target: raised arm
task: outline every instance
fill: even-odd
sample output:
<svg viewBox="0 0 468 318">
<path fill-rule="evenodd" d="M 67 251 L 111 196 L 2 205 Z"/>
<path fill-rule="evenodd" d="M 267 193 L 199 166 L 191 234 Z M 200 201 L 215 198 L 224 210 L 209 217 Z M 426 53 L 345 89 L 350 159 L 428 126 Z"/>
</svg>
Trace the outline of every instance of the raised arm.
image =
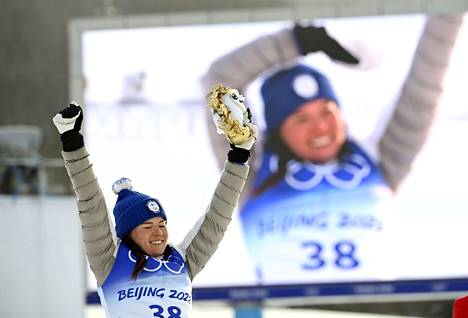
<svg viewBox="0 0 468 318">
<path fill-rule="evenodd" d="M 260 74 L 274 66 L 280 64 L 285 63 L 301 55 L 294 41 L 293 33 L 287 28 L 276 33 L 262 36 L 230 52 L 214 61 L 210 66 L 207 72 L 202 79 L 202 84 L 205 91 L 209 91 L 213 86 L 219 83 L 228 86 L 237 88 L 243 93 L 250 83 L 257 79 Z"/>
<path fill-rule="evenodd" d="M 228 159 L 226 162 L 219 181 L 214 192 L 212 199 L 205 214 L 200 219 L 186 236 L 183 241 L 179 246 L 185 255 L 186 262 L 191 280 L 202 270 L 217 248 L 227 229 L 228 224 L 231 222 L 233 213 L 238 203 L 239 198 L 246 181 L 249 169 L 247 162 L 250 155 L 250 151 L 257 137 L 257 128 L 253 124 L 249 123 L 252 133 L 247 140 L 235 146 L 231 145 L 231 149 L 228 154 Z M 221 120 L 214 121 L 219 129 L 222 125 Z"/>
<path fill-rule="evenodd" d="M 436 16 L 428 17 L 425 27 L 417 47 L 411 68 L 403 87 L 392 117 L 379 143 L 380 165 L 386 180 L 395 191 L 409 171 L 412 163 L 425 141 L 434 118 L 435 113 L 442 91 L 444 78 L 463 17 L 458 15 L 450 16 Z"/>
<path fill-rule="evenodd" d="M 273 68 L 289 62 L 302 55 L 321 51 L 334 60 L 350 64 L 357 64 L 359 61 L 326 32 L 325 28 L 311 25 L 304 26 L 297 24 L 292 28 L 284 29 L 272 34 L 262 36 L 254 40 L 219 58 L 212 63 L 207 72 L 202 78 L 203 90 L 208 91 L 215 85 L 219 83 L 228 86 L 237 88 L 244 93 L 249 84 L 259 77 L 262 73 Z"/>
<path fill-rule="evenodd" d="M 209 206 L 205 214 L 199 220 L 186 236 L 180 246 L 185 253 L 187 266 L 191 280 L 204 268 L 204 267 L 216 250 L 223 237 L 229 223 L 231 222 L 233 213 L 237 205 L 240 194 L 246 181 L 249 169 L 249 165 L 226 161 L 225 165 Z"/>
<path fill-rule="evenodd" d="M 90 162 L 88 153 L 84 147 L 83 138 L 79 131 L 81 126 L 83 115 L 81 107 L 70 103 L 70 106 L 60 112 L 52 119 L 60 134 L 63 147 L 62 155 L 65 161 L 65 165 L 78 201 L 78 207 L 79 215 L 82 226 L 83 238 L 89 263 L 92 270 L 100 287 L 110 272 L 115 260 L 114 253 L 116 246 L 113 239 L 105 201 Z"/>
</svg>

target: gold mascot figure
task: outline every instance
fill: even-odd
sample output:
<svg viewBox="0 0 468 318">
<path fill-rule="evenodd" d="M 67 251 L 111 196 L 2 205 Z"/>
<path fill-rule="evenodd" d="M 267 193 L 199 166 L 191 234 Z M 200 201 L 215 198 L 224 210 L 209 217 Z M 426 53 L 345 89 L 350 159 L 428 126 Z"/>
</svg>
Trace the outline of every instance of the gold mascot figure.
<svg viewBox="0 0 468 318">
<path fill-rule="evenodd" d="M 253 137 L 256 138 L 256 127 L 252 124 L 250 111 L 244 104 L 245 97 L 239 93 L 238 90 L 218 84 L 208 93 L 209 105 L 213 113 L 213 119 L 217 125 L 219 134 L 224 134 L 230 143 L 236 145 L 241 145 Z"/>
</svg>

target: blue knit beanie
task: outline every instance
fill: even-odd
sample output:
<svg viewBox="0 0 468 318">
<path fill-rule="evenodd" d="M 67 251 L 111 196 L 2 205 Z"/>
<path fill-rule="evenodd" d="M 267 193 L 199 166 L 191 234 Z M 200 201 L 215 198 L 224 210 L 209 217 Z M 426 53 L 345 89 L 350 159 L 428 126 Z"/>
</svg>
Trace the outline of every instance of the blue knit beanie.
<svg viewBox="0 0 468 318">
<path fill-rule="evenodd" d="M 298 64 L 290 68 L 280 70 L 266 79 L 261 87 L 261 93 L 265 106 L 264 110 L 268 136 L 276 133 L 285 119 L 305 103 L 311 101 L 322 98 L 333 101 L 339 104 L 333 88 L 327 77 L 315 69 L 302 64 Z"/>
<path fill-rule="evenodd" d="M 134 228 L 143 223 L 147 220 L 156 217 L 160 217 L 167 221 L 167 218 L 164 209 L 158 200 L 149 196 L 132 190 L 131 180 L 127 178 L 121 178 L 114 183 L 112 187 L 113 191 L 118 195 L 117 201 L 113 210 L 115 221 L 115 225 L 116 235 L 120 238 L 131 232 Z"/>
</svg>

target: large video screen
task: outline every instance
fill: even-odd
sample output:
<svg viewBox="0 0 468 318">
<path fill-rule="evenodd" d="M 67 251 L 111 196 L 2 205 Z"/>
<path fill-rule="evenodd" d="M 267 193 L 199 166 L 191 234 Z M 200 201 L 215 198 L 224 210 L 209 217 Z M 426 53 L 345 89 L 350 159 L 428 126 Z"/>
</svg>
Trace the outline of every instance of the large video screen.
<svg viewBox="0 0 468 318">
<path fill-rule="evenodd" d="M 468 135 L 468 105 L 464 87 L 468 81 L 468 31 L 462 26 L 452 52 L 445 64 L 443 58 L 452 43 L 450 39 L 438 38 L 436 42 L 442 53 L 416 51 L 427 18 L 421 15 L 316 20 L 315 25 L 324 26 L 330 35 L 361 60 L 357 66 L 334 61 L 320 50 L 295 59 L 318 72 L 331 84 L 336 108 L 344 125 L 344 143 L 338 154 L 322 159 L 310 159 L 294 147 L 302 141 L 300 130 L 306 125 L 323 125 L 304 115 L 298 118 L 298 108 L 290 109 L 287 113 L 268 111 L 260 92 L 264 82 L 280 65 L 275 65 L 240 89 L 253 113 L 253 121 L 260 127 L 260 136 L 255 148 L 247 187 L 227 232 L 216 253 L 194 281 L 194 288 L 225 288 L 263 286 L 309 285 L 456 279 L 468 278 L 468 255 L 465 251 L 465 230 L 468 219 L 467 165 L 468 153 L 464 138 Z M 214 191 L 226 155 L 211 138 L 217 137 L 214 124 L 208 120 L 207 87 L 202 81 L 213 62 L 222 56 L 258 39 L 293 27 L 292 21 L 280 22 L 160 27 L 87 31 L 82 34 L 82 71 L 84 83 L 85 139 L 110 212 L 117 200 L 110 187 L 120 177 L 131 178 L 135 190 L 157 197 L 166 209 L 170 242 L 178 243 L 204 213 Z M 286 101 L 294 92 L 307 99 L 322 89 L 322 80 L 308 81 L 293 82 L 289 90 L 274 92 Z M 415 76 L 407 76 L 411 66 L 420 67 L 419 63 L 426 63 L 432 69 L 446 70 L 446 76 L 440 80 L 420 72 Z M 304 143 L 306 148 L 325 148 L 334 137 L 325 131 Z M 239 64 L 237 78 L 252 61 L 246 56 Z M 217 69 L 219 78 L 231 78 L 232 68 Z M 285 121 L 294 121 L 289 140 L 283 129 Z M 89 289 L 95 290 L 95 280 L 90 272 Z M 280 120 L 276 130 L 271 129 L 271 120 Z M 265 183 L 273 175 L 277 176 L 275 183 Z M 426 33 L 426 40 L 439 36 Z M 267 59 L 269 52 L 258 52 Z"/>
</svg>

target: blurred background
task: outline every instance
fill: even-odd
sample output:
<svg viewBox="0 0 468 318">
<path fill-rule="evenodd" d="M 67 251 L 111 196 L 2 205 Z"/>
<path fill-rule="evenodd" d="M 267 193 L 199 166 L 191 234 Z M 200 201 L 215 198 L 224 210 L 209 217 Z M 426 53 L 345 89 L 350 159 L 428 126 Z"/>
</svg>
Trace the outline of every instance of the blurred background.
<svg viewBox="0 0 468 318">
<path fill-rule="evenodd" d="M 420 0 L 406 1 L 361 0 L 311 1 L 149 1 L 144 0 L 50 1 L 35 2 L 4 0 L 0 3 L 0 189 L 0 245 L 0 317 L 105 317 L 96 293 L 96 284 L 85 258 L 75 200 L 60 154 L 60 140 L 50 119 L 72 99 L 83 104 L 85 109 L 84 136 L 109 208 L 116 202 L 109 185 L 119 177 L 130 176 L 141 192 L 156 194 L 170 213 L 172 239 L 178 242 L 203 212 L 219 173 L 210 143 L 204 118 L 205 94 L 199 80 L 216 58 L 260 36 L 290 27 L 294 21 L 310 21 L 326 26 L 329 33 L 350 46 L 365 42 L 376 58 L 370 71 L 357 71 L 332 62 L 321 54 L 305 58 L 328 74 L 343 101 L 343 110 L 353 136 L 371 143 L 388 118 L 410 65 L 426 16 L 436 14 L 461 14 L 468 10 L 467 1 Z M 468 293 L 468 259 L 464 250 L 464 228 L 468 221 L 468 196 L 466 186 L 468 152 L 462 147 L 468 131 L 468 103 L 464 97 L 468 71 L 468 30 L 465 22 L 461 27 L 445 81 L 445 89 L 429 139 L 395 200 L 391 240 L 376 258 L 392 255 L 392 263 L 380 268 L 376 279 L 360 273 L 336 276 L 332 273 L 317 272 L 317 276 L 287 284 L 257 284 L 244 246 L 240 221 L 235 219 L 218 251 L 194 284 L 194 317 L 451 317 L 454 298 Z M 254 82 L 245 94 L 252 105 L 261 104 L 258 92 L 259 83 Z M 186 159 L 197 149 L 203 149 L 202 155 L 193 162 L 199 169 L 183 169 Z M 263 128 L 261 106 L 253 111 Z M 173 193 L 187 193 L 187 199 L 182 202 Z"/>
</svg>

